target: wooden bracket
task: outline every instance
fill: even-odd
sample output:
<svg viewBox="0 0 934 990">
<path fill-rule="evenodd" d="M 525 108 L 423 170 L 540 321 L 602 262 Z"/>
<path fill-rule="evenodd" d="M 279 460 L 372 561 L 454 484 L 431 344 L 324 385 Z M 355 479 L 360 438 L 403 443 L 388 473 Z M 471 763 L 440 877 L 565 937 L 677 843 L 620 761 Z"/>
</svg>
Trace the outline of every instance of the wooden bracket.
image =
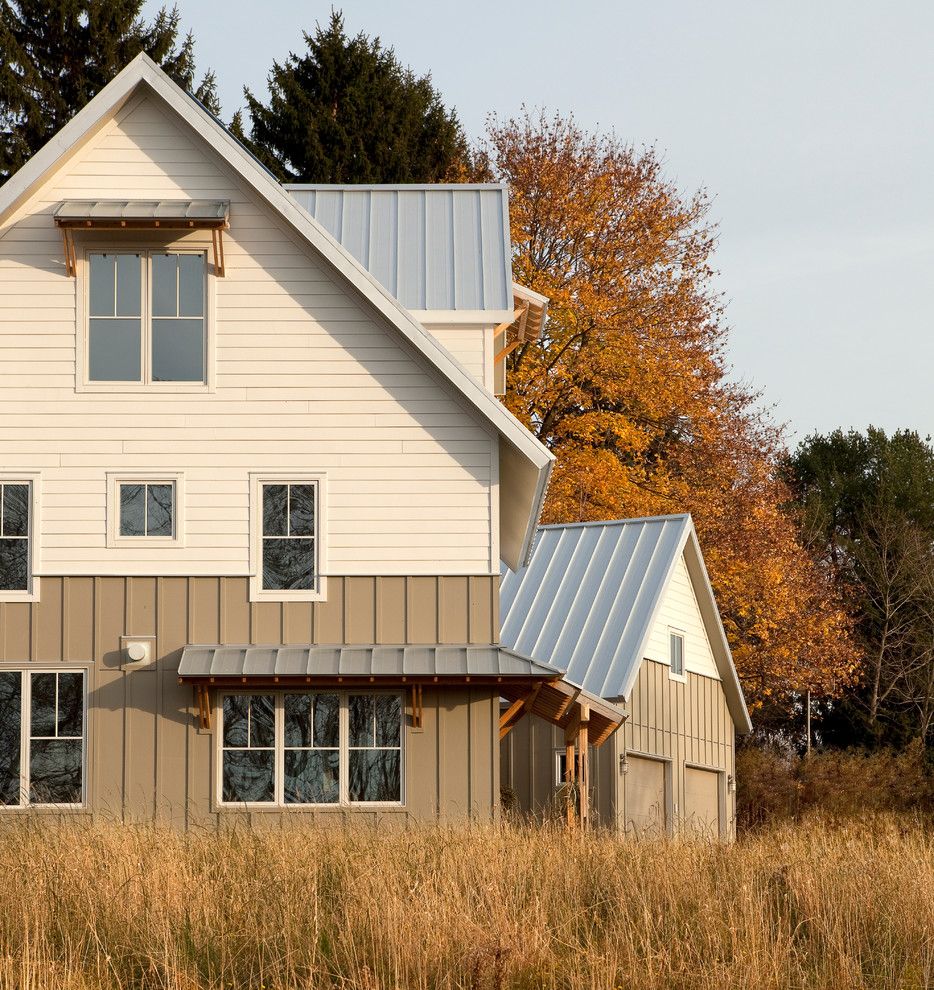
<svg viewBox="0 0 934 990">
<path fill-rule="evenodd" d="M 61 230 L 64 252 L 65 267 L 66 275 L 70 277 L 76 277 L 76 253 L 73 235 L 71 228 L 62 225 Z"/>
<path fill-rule="evenodd" d="M 199 726 L 202 730 L 211 731 L 211 716 L 210 693 L 209 687 L 204 684 L 200 683 L 196 685 L 196 693 L 198 702 L 199 714 Z"/>
<path fill-rule="evenodd" d="M 411 697 L 412 727 L 416 729 L 423 729 L 423 709 L 422 684 L 413 684 L 411 687 Z"/>
<path fill-rule="evenodd" d="M 212 231 L 212 242 L 214 257 L 214 267 L 216 277 L 225 277 L 225 264 L 223 238 L 223 228 L 214 228 Z"/>
<path fill-rule="evenodd" d="M 501 741 L 532 706 L 541 689 L 541 683 L 539 680 L 527 695 L 514 701 L 506 711 L 500 716 L 500 730 L 499 737 Z"/>
</svg>

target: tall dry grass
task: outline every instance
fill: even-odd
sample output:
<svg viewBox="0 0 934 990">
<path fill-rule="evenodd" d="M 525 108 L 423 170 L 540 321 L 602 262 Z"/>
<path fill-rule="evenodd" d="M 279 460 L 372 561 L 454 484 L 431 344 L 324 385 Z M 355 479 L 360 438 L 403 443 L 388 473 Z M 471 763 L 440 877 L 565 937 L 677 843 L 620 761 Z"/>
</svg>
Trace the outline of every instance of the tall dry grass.
<svg viewBox="0 0 934 990">
<path fill-rule="evenodd" d="M 684 988 L 922 988 L 934 985 L 934 836 L 918 821 L 884 817 L 828 827 L 818 821 L 762 832 L 731 846 L 621 840 L 606 834 L 578 835 L 518 826 L 428 827 L 383 834 L 363 829 L 207 832 L 184 835 L 158 828 L 105 825 L 85 829 L 25 822 L 0 829 L 0 985 L 21 990 L 123 988 L 433 988 L 437 987 Z"/>
</svg>

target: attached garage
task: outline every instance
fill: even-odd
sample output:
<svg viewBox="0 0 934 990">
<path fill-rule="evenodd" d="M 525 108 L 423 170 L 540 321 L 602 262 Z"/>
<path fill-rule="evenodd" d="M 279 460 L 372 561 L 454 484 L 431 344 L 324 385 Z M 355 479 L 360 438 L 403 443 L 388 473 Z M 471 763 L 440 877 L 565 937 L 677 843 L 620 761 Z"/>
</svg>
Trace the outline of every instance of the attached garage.
<svg viewBox="0 0 934 990">
<path fill-rule="evenodd" d="M 722 775 L 719 771 L 697 767 L 687 766 L 685 770 L 683 825 L 685 829 L 701 837 L 718 838 L 723 834 L 721 811 L 721 785 Z"/>
<path fill-rule="evenodd" d="M 623 819 L 622 826 L 624 831 L 644 836 L 665 836 L 669 829 L 669 774 L 666 761 L 628 754 L 624 784 Z"/>
</svg>

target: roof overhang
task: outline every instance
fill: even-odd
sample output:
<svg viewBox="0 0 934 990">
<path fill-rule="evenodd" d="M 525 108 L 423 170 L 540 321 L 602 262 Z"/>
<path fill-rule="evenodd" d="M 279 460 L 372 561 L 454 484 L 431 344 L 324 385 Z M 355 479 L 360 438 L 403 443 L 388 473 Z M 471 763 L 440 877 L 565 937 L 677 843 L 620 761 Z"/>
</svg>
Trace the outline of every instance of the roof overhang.
<svg viewBox="0 0 934 990">
<path fill-rule="evenodd" d="M 573 683 L 561 679 L 536 684 L 529 690 L 512 681 L 503 684 L 500 689 L 501 696 L 513 702 L 501 716 L 501 739 L 524 714 L 532 714 L 562 729 L 566 729 L 577 721 L 589 721 L 592 731 L 589 738 L 589 744 L 598 747 L 610 738 L 628 717 L 623 709 L 582 689 Z"/>
<path fill-rule="evenodd" d="M 333 272 L 352 287 L 377 316 L 385 320 L 428 364 L 434 374 L 451 387 L 471 411 L 501 438 L 499 486 L 509 511 L 501 511 L 501 555 L 509 567 L 517 567 L 528 553 L 554 459 L 553 455 L 479 382 L 372 275 L 293 199 L 269 171 L 262 166 L 225 127 L 196 100 L 175 84 L 144 52 L 139 54 L 41 149 L 0 188 L 0 231 L 44 177 L 61 167 L 120 110 L 140 87 L 157 96 L 215 150 L 231 170 L 329 263 Z"/>
</svg>

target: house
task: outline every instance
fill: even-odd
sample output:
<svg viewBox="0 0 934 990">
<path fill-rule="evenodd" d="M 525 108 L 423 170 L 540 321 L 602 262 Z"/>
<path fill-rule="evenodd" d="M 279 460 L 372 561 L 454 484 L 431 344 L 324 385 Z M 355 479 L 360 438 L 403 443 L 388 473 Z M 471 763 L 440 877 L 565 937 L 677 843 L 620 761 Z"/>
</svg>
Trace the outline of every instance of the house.
<svg viewBox="0 0 934 990">
<path fill-rule="evenodd" d="M 522 654 L 566 671 L 567 679 L 625 710 L 625 726 L 591 757 L 589 802 L 596 820 L 619 830 L 652 834 L 697 832 L 716 837 L 732 837 L 735 826 L 735 736 L 752 728 L 690 515 L 675 516 L 541 527 L 530 563 L 515 572 L 505 571 L 501 586 L 502 644 Z M 552 725 L 534 717 L 518 723 L 503 741 L 501 778 L 521 809 L 539 814 L 564 808 L 569 766 L 576 766 L 563 734 Z"/>
<path fill-rule="evenodd" d="M 500 803 L 500 732 L 525 711 L 594 742 L 610 739 L 625 717 L 619 707 L 567 681 L 560 670 L 499 645 L 499 562 L 517 569 L 528 555 L 553 457 L 496 399 L 505 352 L 540 326 L 546 300 L 512 283 L 507 196 L 503 187 L 284 188 L 202 107 L 141 54 L 0 189 L 0 814 L 41 813 L 204 824 L 357 814 L 372 820 L 495 817 Z"/>
</svg>

